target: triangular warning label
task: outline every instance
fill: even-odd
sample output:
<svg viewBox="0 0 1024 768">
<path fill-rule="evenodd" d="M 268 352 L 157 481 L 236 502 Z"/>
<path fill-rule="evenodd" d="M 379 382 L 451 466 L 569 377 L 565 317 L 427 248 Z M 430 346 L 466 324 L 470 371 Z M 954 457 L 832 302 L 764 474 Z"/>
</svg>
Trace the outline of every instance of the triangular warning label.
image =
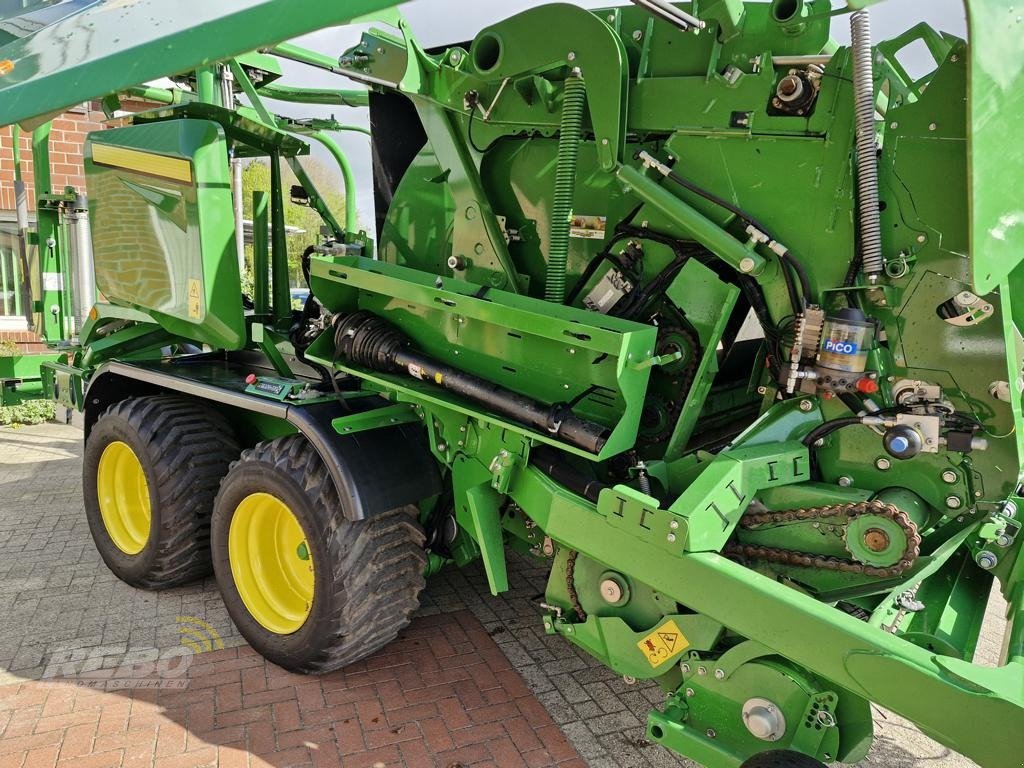
<svg viewBox="0 0 1024 768">
<path fill-rule="evenodd" d="M 678 640 L 678 634 L 669 632 L 659 632 L 658 635 L 667 648 L 670 654 L 675 652 L 675 646 Z"/>
</svg>

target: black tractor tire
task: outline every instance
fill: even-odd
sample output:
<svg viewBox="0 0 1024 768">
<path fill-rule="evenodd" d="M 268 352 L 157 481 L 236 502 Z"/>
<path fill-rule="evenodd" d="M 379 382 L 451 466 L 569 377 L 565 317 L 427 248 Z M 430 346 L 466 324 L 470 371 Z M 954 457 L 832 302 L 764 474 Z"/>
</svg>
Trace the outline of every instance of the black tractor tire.
<svg viewBox="0 0 1024 768">
<path fill-rule="evenodd" d="M 776 750 L 757 754 L 750 758 L 742 764 L 741 768 L 826 768 L 825 764 L 803 753 L 786 750 Z"/>
<path fill-rule="evenodd" d="M 214 570 L 228 613 L 243 636 L 256 651 L 274 663 L 290 671 L 307 674 L 325 673 L 353 663 L 388 644 L 409 622 L 425 583 L 425 537 L 415 504 L 375 513 L 362 521 L 350 521 L 329 472 L 313 446 L 299 434 L 264 442 L 244 452 L 223 480 L 214 507 L 211 536 Z M 306 558 L 312 561 L 312 593 L 298 627 L 275 632 L 255 617 L 241 596 L 233 571 L 229 542 L 232 524 L 241 503 L 255 494 L 267 494 L 283 504 L 301 528 Z"/>
<path fill-rule="evenodd" d="M 231 425 L 218 413 L 193 399 L 163 395 L 127 399 L 110 406 L 95 422 L 86 442 L 83 460 L 83 485 L 85 510 L 92 537 L 103 560 L 114 574 L 133 587 L 156 590 L 188 583 L 210 574 L 209 529 L 214 500 L 221 480 L 240 451 Z M 145 479 L 150 515 L 147 535 L 140 551 L 130 552 L 116 544 L 103 519 L 99 494 L 100 463 L 105 451 L 116 442 L 128 446 L 136 458 Z"/>
</svg>

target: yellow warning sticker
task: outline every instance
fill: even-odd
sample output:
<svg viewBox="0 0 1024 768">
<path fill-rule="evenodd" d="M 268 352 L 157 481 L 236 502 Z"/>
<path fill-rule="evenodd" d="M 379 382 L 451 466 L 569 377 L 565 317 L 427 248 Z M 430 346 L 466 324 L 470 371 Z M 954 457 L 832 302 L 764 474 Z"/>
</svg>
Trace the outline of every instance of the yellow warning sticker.
<svg viewBox="0 0 1024 768">
<path fill-rule="evenodd" d="M 679 629 L 674 620 L 669 620 L 649 634 L 638 643 L 639 648 L 652 667 L 656 668 L 664 663 L 689 646 L 689 642 Z"/>
<path fill-rule="evenodd" d="M 199 320 L 202 318 L 201 305 L 201 285 L 199 280 L 194 278 L 190 278 L 188 284 L 188 314 L 190 319 Z"/>
</svg>

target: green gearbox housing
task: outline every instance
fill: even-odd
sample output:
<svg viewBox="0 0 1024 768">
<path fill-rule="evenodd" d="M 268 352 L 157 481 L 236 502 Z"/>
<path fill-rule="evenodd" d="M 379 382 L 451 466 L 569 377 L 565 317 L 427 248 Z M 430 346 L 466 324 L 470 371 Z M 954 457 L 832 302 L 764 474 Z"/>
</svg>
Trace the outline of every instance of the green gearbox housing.
<svg viewBox="0 0 1024 768">
<path fill-rule="evenodd" d="M 1024 111 L 1020 42 L 1006 40 L 1003 4 L 972 0 L 969 43 L 923 26 L 873 42 L 863 2 L 835 12 L 825 1 L 637 3 L 592 11 L 565 4 L 540 5 L 481 30 L 468 44 L 425 50 L 393 11 L 349 49 L 321 54 L 275 40 L 271 17 L 293 36 L 381 9 L 368 2 L 341 12 L 271 1 L 235 11 L 232 33 L 194 62 L 177 31 L 166 36 L 173 89 L 125 83 L 114 46 L 5 84 L 6 123 L 60 107 L 45 89 L 93 72 L 89 93 L 113 113 L 126 95 L 158 102 L 122 127 L 90 134 L 85 159 L 98 296 L 67 362 L 43 367 L 52 394 L 85 414 L 87 449 L 99 456 L 114 420 L 131 427 L 137 410 L 192 418 L 203 407 L 232 444 L 223 456 L 221 491 L 195 503 L 212 514 L 213 565 L 233 618 L 253 646 L 287 668 L 319 672 L 357 660 L 394 636 L 413 605 L 388 595 L 416 595 L 424 574 L 481 559 L 494 594 L 509 588 L 508 550 L 522 552 L 551 570 L 538 621 L 629 679 L 657 679 L 667 703 L 649 716 L 647 738 L 713 768 L 858 762 L 872 739 L 872 701 L 906 716 L 929 735 L 986 766 L 1020 766 L 1024 703 L 1024 577 L 1019 520 L 1022 444 L 1020 267 L 1024 246 L 1016 188 L 1020 154 L 1004 145 Z M 375 597 L 374 639 L 355 647 L 307 628 L 340 597 L 310 575 L 369 561 L 346 552 L 400 514 L 404 553 Z M 377 214 L 369 235 L 355 223 L 355 179 L 331 134 L 341 122 L 276 116 L 262 100 L 370 108 Z M 238 584 L 228 521 L 276 515 L 291 574 Z M 231 165 L 244 157 L 270 161 L 271 188 L 253 195 L 252 249 L 239 267 Z M 993 581 L 1009 604 L 1002 666 L 990 670 L 972 662 Z M 331 211 L 300 163 L 315 142 L 340 161 L 347 199 L 344 218 Z M 299 263 L 287 253 L 284 206 L 308 203 L 324 218 Z M 281 59 L 331 71 L 367 90 L 313 89 L 283 84 Z M 286 622 L 254 608 L 252 593 L 289 577 L 299 602 Z M 933 61 L 923 78 L 909 75 L 899 54 L 921 42 Z M 165 573 L 106 559 L 130 583 L 158 584 Z M 834 16 L 849 12 L 853 43 L 843 48 L 829 39 Z M 292 308 L 290 272 L 300 271 L 310 291 L 301 309 Z M 19 70 L 29 49 L 18 40 L 0 50 Z M 282 506 L 229 502 L 238 487 Z M 286 191 L 281 164 L 292 167 L 302 191 Z M 194 21 L 216 31 L 228 8 Z M 289 501 L 297 486 L 322 489 L 306 501 Z M 60 33 L 61 22 L 37 32 L 36 43 Z"/>
</svg>

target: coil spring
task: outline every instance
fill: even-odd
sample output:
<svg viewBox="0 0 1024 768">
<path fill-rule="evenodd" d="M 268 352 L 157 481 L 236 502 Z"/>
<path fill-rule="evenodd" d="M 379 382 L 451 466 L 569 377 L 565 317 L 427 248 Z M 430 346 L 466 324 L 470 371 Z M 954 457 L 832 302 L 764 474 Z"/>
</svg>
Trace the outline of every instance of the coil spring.
<svg viewBox="0 0 1024 768">
<path fill-rule="evenodd" d="M 851 28 L 856 128 L 856 157 L 860 239 L 863 273 L 873 282 L 884 269 L 879 212 L 879 191 L 875 126 L 875 104 L 870 19 L 868 11 L 858 11 L 851 15 Z"/>
<path fill-rule="evenodd" d="M 566 290 L 566 272 L 568 259 L 570 224 L 575 187 L 578 156 L 586 92 L 583 79 L 574 73 L 565 82 L 557 160 L 555 189 L 550 227 L 549 250 L 545 283 L 545 300 L 564 304 Z"/>
</svg>

